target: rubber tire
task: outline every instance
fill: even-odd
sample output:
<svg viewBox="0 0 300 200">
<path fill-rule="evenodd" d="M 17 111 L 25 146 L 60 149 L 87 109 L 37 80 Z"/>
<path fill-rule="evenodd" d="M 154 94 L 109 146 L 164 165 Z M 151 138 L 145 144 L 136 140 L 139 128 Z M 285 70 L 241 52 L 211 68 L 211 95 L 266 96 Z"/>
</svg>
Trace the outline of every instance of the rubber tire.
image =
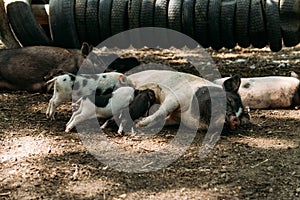
<svg viewBox="0 0 300 200">
<path fill-rule="evenodd" d="M 168 10 L 168 28 L 169 28 L 176 31 L 181 32 L 182 32 L 182 21 L 181 19 L 182 15 L 181 10 L 182 12 L 182 0 L 171 0 L 169 1 Z"/>
<path fill-rule="evenodd" d="M 50 0 L 50 4 L 49 7 L 50 11 L 49 18 L 51 34 L 55 45 L 58 46 L 66 48 L 79 48 L 81 47 L 76 29 L 74 13 L 75 7 L 75 0 L 67 0 L 69 1 L 63 0 L 58 1 L 56 0 Z"/>
<path fill-rule="evenodd" d="M 155 4 L 154 15 L 154 26 L 157 27 L 167 28 L 168 26 L 168 0 L 156 0 Z"/>
<path fill-rule="evenodd" d="M 234 20 L 235 16 L 236 0 L 225 0 L 227 1 L 222 1 L 221 6 L 221 15 L 220 20 L 221 18 L 221 38 L 222 46 L 227 47 L 225 48 L 231 49 L 235 47 L 236 45 L 234 33 Z"/>
<path fill-rule="evenodd" d="M 195 38 L 194 32 L 194 28 L 195 10 L 195 0 L 183 0 L 182 9 L 182 27 L 183 33 L 193 38 Z"/>
<path fill-rule="evenodd" d="M 154 27 L 167 28 L 168 28 L 168 0 L 156 0 L 155 4 L 154 15 Z M 169 40 L 168 31 L 167 29 L 162 29 L 162 31 L 156 36 L 159 37 L 160 42 L 157 45 L 162 48 L 170 48 Z M 157 31 L 156 32 L 157 34 Z"/>
<path fill-rule="evenodd" d="M 23 46 L 46 45 L 44 46 L 51 45 L 52 45 L 52 42 L 50 38 L 48 38 L 45 32 L 42 28 L 37 22 L 31 10 L 30 0 L 18 0 L 14 1 L 11 1 L 7 4 L 5 5 L 7 16 L 9 20 L 12 29 L 16 37 L 22 45 Z M 22 12 L 22 15 L 19 14 Z"/>
<path fill-rule="evenodd" d="M 209 1 L 207 0 L 196 0 L 195 5 L 195 16 L 194 23 L 195 39 L 202 47 L 206 48 L 210 46 L 208 32 L 208 5 Z"/>
<path fill-rule="evenodd" d="M 250 8 L 251 0 L 237 0 L 236 4 L 235 21 L 235 38 L 238 45 L 244 48 L 246 48 L 250 46 L 249 26 L 250 26 L 249 20 L 250 14 Z"/>
<path fill-rule="evenodd" d="M 140 19 L 142 3 L 142 0 L 129 0 L 129 11 L 128 15 L 129 27 L 130 29 L 139 28 L 140 26 Z"/>
<path fill-rule="evenodd" d="M 282 46 L 282 38 L 280 25 L 279 6 L 279 0 L 266 0 L 265 14 L 266 16 L 266 26 L 268 39 L 270 47 L 271 50 L 275 52 L 281 50 Z"/>
<path fill-rule="evenodd" d="M 128 30 L 128 1 L 126 0 L 113 0 L 111 15 L 111 30 L 112 36 L 123 32 L 127 30 Z M 122 34 L 118 36 L 119 41 L 118 41 L 113 45 L 116 47 L 124 49 L 129 47 L 130 39 L 131 38 L 125 38 L 123 34 Z"/>
<path fill-rule="evenodd" d="M 126 30 L 128 30 L 128 1 L 126 0 L 113 0 L 111 15 L 111 29 L 112 35 L 113 35 L 117 34 Z"/>
<path fill-rule="evenodd" d="M 218 50 L 222 48 L 220 33 L 220 20 L 221 4 L 221 0 L 211 0 L 209 1 L 208 16 L 208 29 L 210 40 L 211 47 L 215 50 Z"/>
<path fill-rule="evenodd" d="M 100 33 L 101 42 L 105 40 L 111 36 L 111 17 L 112 1 L 114 0 L 100 0 L 99 10 L 98 13 L 99 13 L 98 16 L 99 23 Z"/>
<path fill-rule="evenodd" d="M 142 1 L 140 17 L 140 27 L 153 27 L 154 23 L 154 16 L 155 0 L 140 0 Z"/>
<path fill-rule="evenodd" d="M 261 2 L 261 0 L 253 0 L 251 1 L 250 20 L 250 27 L 249 31 L 250 41 L 253 47 L 260 48 L 262 48 L 266 46 L 267 42 L 267 36 L 266 31 L 264 18 L 263 14 L 263 10 Z"/>
<path fill-rule="evenodd" d="M 87 37 L 88 39 L 86 32 L 85 20 L 87 3 L 88 0 L 76 0 L 75 3 L 75 21 L 77 32 L 80 42 L 80 43 L 87 42 Z"/>
<path fill-rule="evenodd" d="M 31 0 L 31 4 L 49 4 L 49 0 Z"/>
<path fill-rule="evenodd" d="M 280 24 L 282 32 L 283 40 L 285 46 L 288 47 L 296 46 L 300 41 L 300 19 L 300 4 L 299 0 L 284 0 L 286 1 L 281 0 L 280 3 L 280 20 L 281 20 Z"/>
<path fill-rule="evenodd" d="M 88 43 L 93 44 L 91 45 L 96 46 L 100 43 L 101 39 L 100 36 L 100 32 L 98 18 L 98 13 L 99 1 L 97 0 L 87 0 L 87 5 L 85 14 L 85 18 L 86 34 L 88 38 Z"/>
</svg>

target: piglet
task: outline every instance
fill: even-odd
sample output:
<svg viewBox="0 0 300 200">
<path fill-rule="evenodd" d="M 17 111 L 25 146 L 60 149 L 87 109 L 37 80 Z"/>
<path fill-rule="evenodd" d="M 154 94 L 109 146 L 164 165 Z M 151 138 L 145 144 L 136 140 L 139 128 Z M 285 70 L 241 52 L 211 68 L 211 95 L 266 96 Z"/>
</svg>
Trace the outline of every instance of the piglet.
<svg viewBox="0 0 300 200">
<path fill-rule="evenodd" d="M 129 110 L 127 109 L 122 110 L 119 116 L 120 123 L 118 131 L 118 134 L 122 134 L 124 128 L 128 128 L 131 127 L 133 133 L 134 122 L 137 118 L 138 119 L 143 116 L 149 111 L 150 107 L 154 104 L 156 100 L 154 91 L 150 89 L 146 89 L 144 90 L 135 90 L 134 96 L 135 96 L 133 100 L 130 104 L 129 106 Z"/>
<path fill-rule="evenodd" d="M 126 76 L 120 73 L 116 72 L 105 72 L 107 73 L 95 74 L 86 74 L 74 75 L 70 73 L 58 76 L 48 81 L 49 87 L 54 86 L 54 90 L 53 95 L 49 102 L 46 113 L 47 118 L 54 120 L 54 116 L 55 114 L 56 108 L 64 102 L 71 101 L 72 99 L 76 101 L 82 97 L 82 96 L 91 95 L 97 87 L 99 94 L 112 93 L 113 89 L 123 86 L 133 85 L 126 77 Z"/>
<path fill-rule="evenodd" d="M 66 126 L 65 132 L 70 132 L 72 128 L 76 126 L 79 123 L 86 120 L 98 117 L 103 119 L 107 119 L 112 117 L 114 113 L 118 113 L 121 110 L 127 107 L 134 98 L 134 89 L 131 87 L 125 86 L 127 87 L 121 87 L 111 93 L 106 94 L 102 95 L 97 89 L 94 94 L 88 95 L 83 97 L 78 100 L 79 106 L 78 110 L 75 112 L 73 114 Z"/>
</svg>

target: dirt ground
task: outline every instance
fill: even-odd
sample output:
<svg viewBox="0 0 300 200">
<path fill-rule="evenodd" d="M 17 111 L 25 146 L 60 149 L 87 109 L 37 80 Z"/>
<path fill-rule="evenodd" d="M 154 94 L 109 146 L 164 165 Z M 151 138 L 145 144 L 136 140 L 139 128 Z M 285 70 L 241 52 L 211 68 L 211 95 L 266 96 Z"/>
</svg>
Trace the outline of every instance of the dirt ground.
<svg viewBox="0 0 300 200">
<path fill-rule="evenodd" d="M 51 94 L 29 94 L 25 92 L 0 92 L 0 199 L 175 199 L 298 199 L 300 195 L 300 113 L 298 108 L 269 110 L 251 110 L 251 124 L 244 126 L 233 132 L 224 131 L 216 145 L 206 157 L 199 157 L 198 153 L 206 131 L 199 131 L 188 150 L 178 159 L 166 167 L 145 173 L 130 173 L 119 171 L 97 160 L 86 148 L 75 130 L 70 133 L 64 133 L 65 125 L 71 115 L 70 103 L 59 107 L 56 121 L 46 120 L 45 113 Z M 222 76 L 238 74 L 244 77 L 272 75 L 289 75 L 290 70 L 300 74 L 300 45 L 292 48 L 285 48 L 278 53 L 271 52 L 268 48 L 260 49 L 247 48 L 247 49 L 236 48 L 232 50 L 208 51 L 217 65 Z M 176 127 L 166 127 L 158 134 L 139 138 L 130 136 L 119 137 L 115 132 L 117 127 L 111 126 L 105 132 L 109 141 L 128 151 L 144 153 L 156 151 L 160 147 L 170 142 L 176 135 Z M 139 51 L 131 51 L 124 54 L 138 57 L 144 63 L 153 62 L 167 64 L 175 69 L 190 72 L 194 71 L 184 58 L 170 50 L 166 51 L 150 50 L 143 49 Z"/>
</svg>

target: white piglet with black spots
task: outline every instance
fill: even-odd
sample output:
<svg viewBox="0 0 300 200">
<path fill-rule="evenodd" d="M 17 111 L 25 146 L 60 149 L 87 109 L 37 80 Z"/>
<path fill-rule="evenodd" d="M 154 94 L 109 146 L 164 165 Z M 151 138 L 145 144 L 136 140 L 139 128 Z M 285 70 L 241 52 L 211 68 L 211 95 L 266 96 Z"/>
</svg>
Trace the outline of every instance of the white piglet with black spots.
<svg viewBox="0 0 300 200">
<path fill-rule="evenodd" d="M 63 103 L 63 102 L 67 102 L 72 100 L 72 98 L 74 102 L 84 96 L 92 94 L 97 88 L 99 94 L 103 94 L 110 93 L 116 88 L 129 85 L 132 86 L 132 83 L 127 79 L 125 75 L 117 72 L 106 72 L 108 73 L 94 74 L 82 74 L 80 75 L 66 74 L 58 76 L 47 82 L 50 85 L 54 85 L 54 92 L 52 97 L 49 102 L 46 113 L 47 118 L 54 120 L 54 115 L 57 107 Z"/>
<path fill-rule="evenodd" d="M 70 132 L 72 128 L 73 128 L 79 123 L 89 119 L 95 118 L 99 118 L 106 119 L 111 118 L 114 114 L 118 114 L 122 110 L 129 106 L 130 102 L 132 102 L 134 98 L 134 88 L 130 87 L 121 87 L 111 93 L 107 94 L 99 94 L 97 89 L 93 94 L 83 97 L 78 100 L 79 104 L 79 109 L 75 112 L 73 114 L 66 126 L 65 132 Z"/>
</svg>

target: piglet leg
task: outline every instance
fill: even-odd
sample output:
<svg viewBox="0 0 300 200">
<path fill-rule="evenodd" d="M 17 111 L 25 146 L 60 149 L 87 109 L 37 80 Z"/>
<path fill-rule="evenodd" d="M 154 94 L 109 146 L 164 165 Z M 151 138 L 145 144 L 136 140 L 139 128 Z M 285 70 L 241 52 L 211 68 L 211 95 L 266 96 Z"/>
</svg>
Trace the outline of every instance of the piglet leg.
<svg viewBox="0 0 300 200">
<path fill-rule="evenodd" d="M 56 108 L 62 103 L 57 101 L 55 96 L 53 96 L 50 100 L 47 108 L 46 115 L 47 118 L 53 120 L 55 120 L 55 116 L 54 118 Z"/>
<path fill-rule="evenodd" d="M 107 120 L 106 120 L 104 124 L 100 126 L 100 129 L 105 129 L 109 123 L 110 122 L 114 119 L 112 118 Z"/>
<path fill-rule="evenodd" d="M 82 103 L 81 104 L 79 108 L 76 112 L 74 112 L 70 120 L 69 121 L 66 126 L 65 132 L 70 132 L 72 128 L 73 128 L 79 123 L 86 120 L 90 119 L 95 118 L 97 117 L 95 112 L 93 108 L 89 107 L 83 107 L 85 106 L 89 106 Z"/>
<path fill-rule="evenodd" d="M 66 127 L 65 132 L 69 132 L 79 123 L 89 119 L 96 118 L 96 115 L 93 115 L 92 111 L 88 116 L 85 114 L 89 114 L 87 113 L 81 114 L 74 117 L 72 121 L 69 121 L 67 126 Z"/>
</svg>

